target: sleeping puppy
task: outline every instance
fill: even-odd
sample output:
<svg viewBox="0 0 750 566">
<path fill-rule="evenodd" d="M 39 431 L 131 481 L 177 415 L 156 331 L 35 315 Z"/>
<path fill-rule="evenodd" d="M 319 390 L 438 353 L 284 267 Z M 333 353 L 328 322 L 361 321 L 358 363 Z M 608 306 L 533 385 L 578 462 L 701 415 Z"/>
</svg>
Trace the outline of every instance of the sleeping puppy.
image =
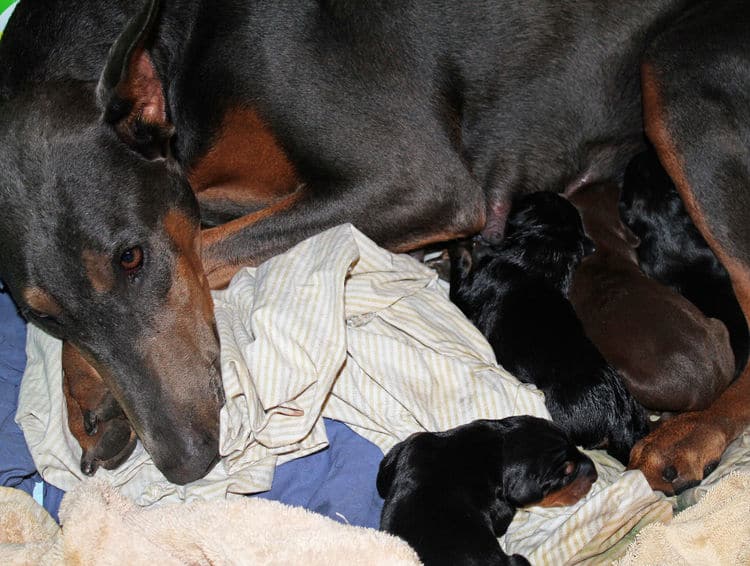
<svg viewBox="0 0 750 566">
<path fill-rule="evenodd" d="M 718 260 L 691 220 L 671 180 L 662 167 L 653 149 L 634 157 L 627 168 L 620 203 L 620 214 L 626 225 L 634 232 L 641 242 L 636 251 L 640 266 L 646 274 L 680 293 L 696 306 L 708 317 L 721 320 L 727 328 L 734 357 L 735 377 L 745 368 L 750 348 L 750 334 L 747 323 L 735 295 L 727 272 Z"/>
<path fill-rule="evenodd" d="M 121 408 L 107 388 L 96 370 L 83 360 L 72 348 L 68 342 L 64 342 L 62 354 L 63 366 L 66 370 L 63 376 L 63 388 L 68 414 L 68 424 L 71 432 L 82 448 L 81 471 L 87 475 L 92 476 L 100 466 L 106 469 L 114 469 L 121 465 L 132 453 L 136 445 L 137 437 Z"/>
<path fill-rule="evenodd" d="M 574 504 L 586 494 L 597 477 L 593 462 L 577 449 L 562 430 L 551 422 L 531 416 L 521 416 L 497 420 L 478 420 L 445 432 L 415 434 L 395 446 L 382 461 L 377 478 L 377 490 L 385 500 L 381 518 L 381 529 L 403 538 L 413 547 L 426 565 L 527 565 L 528 561 L 520 555 L 507 556 L 502 550 L 496 538 L 503 535 L 518 508 L 532 505 L 557 506 Z"/>
<path fill-rule="evenodd" d="M 451 298 L 488 339 L 500 364 L 523 382 L 534 384 L 545 393 L 546 405 L 554 421 L 564 429 L 575 443 L 586 448 L 605 447 L 610 454 L 626 465 L 632 445 L 648 432 L 646 413 L 625 388 L 620 377 L 588 338 L 567 297 L 572 274 L 585 254 L 592 250 L 592 242 L 585 236 L 577 210 L 564 198 L 554 193 L 543 192 L 522 196 L 516 200 L 508 218 L 505 236 L 499 244 L 475 244 L 473 252 L 459 245 L 452 248 Z"/>
<path fill-rule="evenodd" d="M 584 258 L 574 275 L 570 293 L 570 300 L 589 337 L 608 361 L 618 370 L 628 389 L 641 404 L 652 410 L 679 412 L 706 408 L 730 383 L 734 375 L 734 359 L 726 327 L 719 320 L 705 317 L 699 309 L 678 293 L 645 275 L 638 266 L 636 250 L 640 240 L 620 221 L 618 206 L 620 189 L 613 183 L 584 186 L 568 198 L 580 212 L 585 232 L 595 243 L 596 251 Z"/>
</svg>

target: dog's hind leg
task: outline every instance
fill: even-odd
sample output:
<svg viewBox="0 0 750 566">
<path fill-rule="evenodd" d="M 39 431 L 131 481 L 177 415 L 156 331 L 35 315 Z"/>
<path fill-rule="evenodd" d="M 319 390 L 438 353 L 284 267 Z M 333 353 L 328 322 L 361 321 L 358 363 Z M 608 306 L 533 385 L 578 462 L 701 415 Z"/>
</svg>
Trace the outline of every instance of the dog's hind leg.
<svg viewBox="0 0 750 566">
<path fill-rule="evenodd" d="M 747 48 L 750 43 L 750 5 L 744 0 L 732 0 L 721 4 L 700 7 L 660 37 L 647 55 L 642 72 L 645 127 L 662 163 L 674 182 L 695 224 L 727 270 L 746 319 L 750 319 L 750 59 Z M 707 473 L 715 468 L 728 444 L 750 426 L 750 366 L 746 369 L 708 409 L 680 415 L 666 422 L 637 445 L 631 454 L 630 467 L 641 469 L 653 488 L 669 493 L 677 493 L 700 482 Z"/>
</svg>

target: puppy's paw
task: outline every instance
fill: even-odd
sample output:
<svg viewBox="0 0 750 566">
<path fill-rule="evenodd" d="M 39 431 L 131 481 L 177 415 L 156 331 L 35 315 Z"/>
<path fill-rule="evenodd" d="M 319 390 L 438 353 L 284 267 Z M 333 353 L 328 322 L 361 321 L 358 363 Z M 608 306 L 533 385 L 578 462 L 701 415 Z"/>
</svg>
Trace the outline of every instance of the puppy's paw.
<svg viewBox="0 0 750 566">
<path fill-rule="evenodd" d="M 86 410 L 83 415 L 84 427 L 86 434 L 90 436 L 94 436 L 98 431 L 98 424 L 99 420 L 95 412 L 88 410 Z"/>
<path fill-rule="evenodd" d="M 727 427 L 704 412 L 683 413 L 667 421 L 635 445 L 630 456 L 629 469 L 640 469 L 653 489 L 661 491 L 668 495 L 675 495 L 700 483 L 706 475 L 715 469 L 724 451 L 731 440 L 726 433 Z"/>
<path fill-rule="evenodd" d="M 463 239 L 452 242 L 448 248 L 448 254 L 450 269 L 457 275 L 461 277 L 467 276 L 471 271 L 474 263 L 472 255 L 473 245 L 471 241 Z"/>
</svg>

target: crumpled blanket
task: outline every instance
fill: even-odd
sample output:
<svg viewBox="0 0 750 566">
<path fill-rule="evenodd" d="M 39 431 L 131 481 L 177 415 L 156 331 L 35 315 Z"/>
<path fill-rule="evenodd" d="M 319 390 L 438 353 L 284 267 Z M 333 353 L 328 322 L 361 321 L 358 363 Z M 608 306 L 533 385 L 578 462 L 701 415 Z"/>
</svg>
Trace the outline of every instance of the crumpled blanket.
<svg viewBox="0 0 750 566">
<path fill-rule="evenodd" d="M 29 496 L 19 490 L 0 488 L 0 511 L 12 508 L 13 514 L 0 513 L 0 563 L 48 565 L 66 564 L 129 565 L 150 565 L 157 563 L 163 566 L 191 564 L 275 565 L 302 564 L 320 566 L 335 564 L 379 566 L 416 566 L 420 563 L 416 554 L 406 543 L 395 537 L 377 530 L 345 525 L 299 507 L 292 507 L 273 501 L 243 498 L 230 501 L 200 501 L 143 508 L 136 505 L 103 480 L 93 479 L 80 484 L 65 496 L 60 511 L 63 529 Z"/>
<path fill-rule="evenodd" d="M 141 446 L 119 470 L 97 472 L 142 506 L 161 501 L 211 499 L 264 491 L 270 487 L 276 465 L 323 448 L 327 441 L 321 415 L 341 421 L 385 451 L 411 433 L 426 430 L 444 430 L 476 419 L 528 414 L 549 418 L 540 391 L 521 383 L 496 364 L 490 345 L 453 304 L 433 271 L 408 256 L 384 251 L 350 225 L 342 225 L 302 242 L 287 253 L 237 274 L 228 289 L 214 294 L 222 351 L 222 371 L 227 402 L 221 414 L 221 461 L 206 478 L 183 487 L 170 484 L 161 476 Z M 525 554 L 535 564 L 562 564 L 571 560 L 596 557 L 614 547 L 635 525 L 671 516 L 671 507 L 662 496 L 653 493 L 639 471 L 623 472 L 622 466 L 602 452 L 591 452 L 601 477 L 587 497 L 571 508 L 520 511 L 502 541 L 508 552 Z M 20 395 L 17 420 L 22 427 L 37 467 L 45 479 L 69 491 L 83 478 L 79 468 L 80 448 L 67 430 L 64 401 L 61 392 L 60 344 L 31 326 L 27 344 L 28 364 Z"/>
</svg>

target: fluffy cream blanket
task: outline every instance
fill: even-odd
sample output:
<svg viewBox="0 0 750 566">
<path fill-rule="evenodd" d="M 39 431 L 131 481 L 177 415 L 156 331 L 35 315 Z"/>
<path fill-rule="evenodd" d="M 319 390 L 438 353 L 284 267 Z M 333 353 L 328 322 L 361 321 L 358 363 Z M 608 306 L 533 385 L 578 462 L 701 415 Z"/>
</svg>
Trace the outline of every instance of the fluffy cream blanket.
<svg viewBox="0 0 750 566">
<path fill-rule="evenodd" d="M 653 523 L 642 530 L 628 549 L 626 556 L 617 562 L 617 566 L 649 566 L 653 565 L 696 566 L 711 565 L 716 566 L 750 564 L 750 472 L 732 472 L 711 488 L 698 503 L 676 515 L 673 520 L 666 524 L 659 522 Z"/>
<path fill-rule="evenodd" d="M 64 526 L 61 530 L 39 505 L 24 492 L 0 487 L 0 564 L 43 564 L 154 565 L 165 566 L 191 564 L 276 565 L 303 564 L 307 566 L 353 565 L 412 566 L 420 563 L 414 551 L 400 539 L 375 530 L 345 525 L 303 509 L 255 498 L 164 505 L 142 509 L 102 480 L 92 480 L 82 484 L 65 496 L 59 513 Z"/>
<path fill-rule="evenodd" d="M 345 525 L 308 511 L 261 499 L 218 500 L 142 508 L 120 494 L 103 480 L 92 480 L 83 483 L 64 497 L 60 513 L 64 528 L 60 528 L 32 498 L 18 490 L 0 487 L 0 564 L 161 564 L 237 564 L 270 565 L 303 564 L 307 566 L 364 565 L 416 565 L 420 561 L 407 544 L 392 536 L 370 529 Z M 750 563 L 750 472 L 733 472 L 713 486 L 697 504 L 678 514 L 669 523 L 655 522 L 641 531 L 617 566 L 725 566 Z M 600 556 L 594 563 L 608 563 L 612 560 Z"/>
</svg>

